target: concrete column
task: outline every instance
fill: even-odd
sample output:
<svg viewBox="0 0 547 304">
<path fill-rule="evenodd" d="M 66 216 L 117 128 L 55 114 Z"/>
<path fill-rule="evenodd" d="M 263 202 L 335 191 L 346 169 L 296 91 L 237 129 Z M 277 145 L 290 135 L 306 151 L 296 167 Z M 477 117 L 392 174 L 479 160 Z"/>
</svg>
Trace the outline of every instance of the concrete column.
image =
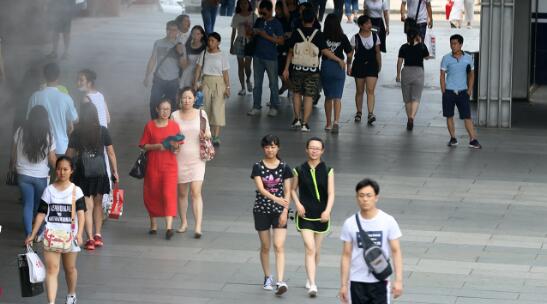
<svg viewBox="0 0 547 304">
<path fill-rule="evenodd" d="M 531 22 L 532 0 L 522 0 L 514 7 L 515 13 L 515 23 L 514 27 L 515 31 L 513 47 L 513 71 L 512 96 L 513 100 L 518 99 L 527 100 L 529 96 L 530 82 L 531 48 Z"/>
<path fill-rule="evenodd" d="M 481 29 L 480 52 L 479 88 L 478 107 L 478 124 L 482 126 L 504 128 L 511 128 L 511 122 L 512 88 L 513 70 L 513 51 L 515 16 L 514 7 L 516 0 L 483 0 L 481 4 Z"/>
</svg>

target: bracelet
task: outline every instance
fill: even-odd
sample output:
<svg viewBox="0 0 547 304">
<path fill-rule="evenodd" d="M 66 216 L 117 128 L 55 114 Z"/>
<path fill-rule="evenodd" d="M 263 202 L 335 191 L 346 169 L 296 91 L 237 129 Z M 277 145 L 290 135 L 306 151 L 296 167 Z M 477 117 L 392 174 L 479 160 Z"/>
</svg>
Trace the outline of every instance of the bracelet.
<svg viewBox="0 0 547 304">
<path fill-rule="evenodd" d="M 226 88 L 229 89 L 230 89 L 230 86 L 227 85 Z"/>
</svg>

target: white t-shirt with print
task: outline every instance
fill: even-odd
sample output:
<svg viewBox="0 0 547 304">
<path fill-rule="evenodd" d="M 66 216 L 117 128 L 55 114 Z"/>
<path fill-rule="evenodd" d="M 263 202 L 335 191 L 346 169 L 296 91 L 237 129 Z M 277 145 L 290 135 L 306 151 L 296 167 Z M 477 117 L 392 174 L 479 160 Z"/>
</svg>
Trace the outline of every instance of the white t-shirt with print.
<svg viewBox="0 0 547 304">
<path fill-rule="evenodd" d="M 376 45 L 380 45 L 381 43 L 380 38 L 374 33 L 371 34 L 371 35 L 367 37 L 363 37 L 363 36 L 359 34 L 360 40 L 361 38 L 361 42 L 365 47 L 365 48 L 369 50 L 369 49 L 373 48 L 374 44 L 374 40 L 373 35 L 376 35 Z M 351 46 L 355 49 L 356 48 L 356 44 L 355 35 L 353 35 L 350 41 Z"/>
<path fill-rule="evenodd" d="M 60 191 L 55 188 L 53 184 L 50 184 L 44 191 L 41 198 L 44 202 L 48 204 L 48 211 L 45 218 L 47 229 L 61 229 L 67 231 L 71 231 L 71 219 L 72 199 L 73 187 L 76 187 L 76 201 L 84 196 L 82 190 L 77 186 L 73 185 L 68 187 L 64 191 Z M 78 232 L 78 218 L 75 209 L 74 213 L 75 225 L 73 235 L 76 236 Z M 79 247 L 74 245 L 72 252 L 79 252 Z"/>
<path fill-rule="evenodd" d="M 214 53 L 210 53 L 207 51 L 203 51 L 206 52 L 205 57 L 205 64 L 203 65 L 204 58 L 203 53 L 200 56 L 197 63 L 201 66 L 203 66 L 203 75 L 214 76 L 223 76 L 223 71 L 229 70 L 229 64 L 227 59 L 221 51 Z"/>
<path fill-rule="evenodd" d="M 369 270 L 363 258 L 363 251 L 359 235 L 359 231 L 354 214 L 344 222 L 340 238 L 344 242 L 352 242 L 352 250 L 350 272 L 350 281 L 370 283 L 374 283 L 378 281 Z M 389 241 L 399 239 L 402 235 L 397 222 L 392 216 L 378 209 L 378 213 L 373 219 L 365 220 L 359 213 L 360 222 L 363 229 L 368 233 L 369 237 L 374 243 L 382 248 L 387 257 L 391 257 L 391 250 Z"/>
<path fill-rule="evenodd" d="M 413 19 L 416 17 L 416 13 L 418 5 L 418 2 L 421 1 L 420 8 L 418 15 L 418 18 L 417 23 L 423 23 L 427 22 L 428 15 L 426 5 L 427 7 L 427 4 L 431 3 L 431 0 L 403 0 L 402 2 L 407 4 L 407 17 Z"/>
<path fill-rule="evenodd" d="M 18 174 L 24 175 L 37 178 L 47 178 L 49 175 L 48 156 L 49 152 L 55 152 L 56 146 L 55 141 L 53 136 L 50 137 L 51 143 L 49 150 L 46 153 L 44 158 L 36 163 L 32 163 L 23 152 L 23 128 L 18 128 L 14 136 L 14 141 L 16 144 L 16 170 Z"/>
<path fill-rule="evenodd" d="M 374 18 L 382 18 L 383 16 L 384 11 L 388 11 L 390 9 L 389 6 L 389 0 L 365 0 L 365 3 L 367 7 L 369 17 Z"/>
</svg>

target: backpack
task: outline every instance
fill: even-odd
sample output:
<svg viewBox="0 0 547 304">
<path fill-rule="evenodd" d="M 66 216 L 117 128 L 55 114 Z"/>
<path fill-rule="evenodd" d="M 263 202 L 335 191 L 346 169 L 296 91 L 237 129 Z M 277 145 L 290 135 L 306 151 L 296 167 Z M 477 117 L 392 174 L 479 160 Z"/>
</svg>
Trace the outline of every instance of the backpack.
<svg viewBox="0 0 547 304">
<path fill-rule="evenodd" d="M 94 178 L 103 176 L 107 176 L 105 160 L 104 155 L 95 150 L 95 151 L 84 150 L 80 154 L 80 167 L 83 172 L 82 176 L 86 178 Z"/>
<path fill-rule="evenodd" d="M 297 31 L 300 35 L 302 37 L 303 41 L 295 44 L 293 50 L 293 57 L 291 63 L 294 65 L 311 68 L 319 68 L 319 49 L 316 45 L 312 43 L 313 37 L 317 34 L 318 30 L 316 28 L 310 37 L 305 37 L 301 29 L 297 29 Z"/>
<path fill-rule="evenodd" d="M 373 276 L 380 281 L 385 281 L 392 274 L 392 270 L 389 258 L 385 254 L 381 248 L 371 241 L 368 235 L 362 228 L 359 218 L 358 214 L 355 214 L 357 225 L 359 229 L 359 233 L 363 246 L 363 255 L 365 262 Z"/>
</svg>

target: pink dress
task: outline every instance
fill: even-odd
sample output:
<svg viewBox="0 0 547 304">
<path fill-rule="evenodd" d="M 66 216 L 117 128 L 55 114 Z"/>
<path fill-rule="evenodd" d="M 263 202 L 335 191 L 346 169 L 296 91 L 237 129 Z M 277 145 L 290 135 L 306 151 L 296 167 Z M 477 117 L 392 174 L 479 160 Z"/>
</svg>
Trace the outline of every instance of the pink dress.
<svg viewBox="0 0 547 304">
<path fill-rule="evenodd" d="M 179 126 L 181 132 L 185 137 L 184 143 L 176 156 L 178 163 L 178 183 L 188 183 L 194 181 L 204 181 L 205 168 L 206 162 L 200 159 L 200 153 L 199 139 L 200 129 L 200 110 L 195 110 L 196 112 L 195 118 L 191 120 L 183 120 L 180 116 L 180 110 L 173 112 L 171 117 Z M 201 115 L 207 120 L 205 126 L 208 133 L 209 131 L 209 123 L 205 111 L 201 111 Z"/>
</svg>

